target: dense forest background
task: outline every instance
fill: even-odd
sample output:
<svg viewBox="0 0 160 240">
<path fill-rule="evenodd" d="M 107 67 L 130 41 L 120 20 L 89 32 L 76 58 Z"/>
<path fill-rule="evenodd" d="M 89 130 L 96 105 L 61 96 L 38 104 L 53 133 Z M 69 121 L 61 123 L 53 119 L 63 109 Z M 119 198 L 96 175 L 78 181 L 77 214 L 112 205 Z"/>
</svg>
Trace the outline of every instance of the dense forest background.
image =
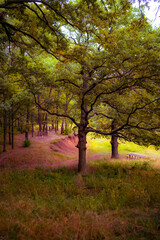
<svg viewBox="0 0 160 240">
<path fill-rule="evenodd" d="M 118 138 L 124 139 L 144 145 L 154 145 L 158 147 L 160 143 L 160 137 L 159 133 L 160 123 L 159 117 L 160 113 L 160 81 L 159 77 L 160 65 L 160 41 L 160 33 L 159 28 L 153 28 L 143 11 L 147 2 L 139 2 L 139 8 L 135 8 L 131 1 L 84 0 L 78 1 L 32 1 L 21 0 L 15 1 L 1 1 L 0 3 L 0 36 L 1 40 L 0 47 L 1 64 L 0 77 L 0 130 L 3 135 L 3 151 L 6 151 L 6 145 L 7 133 L 9 138 L 9 143 L 14 149 L 14 132 L 24 132 L 26 140 L 28 140 L 28 132 L 38 130 L 40 135 L 47 134 L 48 129 L 57 131 L 61 128 L 62 133 L 69 133 L 74 130 L 78 137 L 79 160 L 78 171 L 83 173 L 86 169 L 86 137 L 88 133 L 98 134 L 111 137 L 112 157 L 118 158 Z"/>
</svg>

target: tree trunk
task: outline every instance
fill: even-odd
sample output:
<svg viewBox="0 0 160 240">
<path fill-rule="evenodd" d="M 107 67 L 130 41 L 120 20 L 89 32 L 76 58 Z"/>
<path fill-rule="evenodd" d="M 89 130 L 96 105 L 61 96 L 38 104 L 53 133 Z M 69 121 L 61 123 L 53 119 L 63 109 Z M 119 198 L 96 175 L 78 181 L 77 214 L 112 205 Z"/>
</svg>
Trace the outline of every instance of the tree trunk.
<svg viewBox="0 0 160 240">
<path fill-rule="evenodd" d="M 45 121 L 46 125 L 46 135 L 48 135 L 48 114 L 46 113 Z"/>
<path fill-rule="evenodd" d="M 56 106 L 56 112 L 58 115 L 59 109 L 59 91 L 58 94 L 58 100 Z M 59 120 L 57 116 L 56 121 L 56 125 L 55 128 L 57 132 L 59 129 Z"/>
<path fill-rule="evenodd" d="M 64 130 L 64 120 L 62 120 L 61 130 L 61 134 L 63 134 Z"/>
<path fill-rule="evenodd" d="M 11 130 L 12 134 L 12 149 L 14 149 L 14 116 L 13 111 L 12 109 L 11 120 L 11 126 L 12 132 Z"/>
<path fill-rule="evenodd" d="M 41 133 L 42 129 L 42 124 L 41 121 L 42 123 L 41 116 L 41 111 L 39 105 L 38 108 L 38 118 L 39 130 Z M 40 98 L 38 94 L 38 104 L 40 104 Z"/>
<path fill-rule="evenodd" d="M 86 139 L 86 134 L 82 129 L 81 131 L 79 127 L 78 136 L 79 140 L 78 144 L 79 152 L 79 156 L 78 171 L 80 173 L 84 173 L 86 170 L 86 142 L 87 144 Z"/>
<path fill-rule="evenodd" d="M 19 117 L 17 121 L 18 121 L 18 131 L 20 128 L 20 122 Z"/>
<path fill-rule="evenodd" d="M 3 126 L 3 122 L 1 118 L 0 119 L 0 125 L 1 129 Z"/>
<path fill-rule="evenodd" d="M 23 122 L 21 118 L 21 125 L 20 129 L 21 135 L 24 131 L 23 130 Z"/>
<path fill-rule="evenodd" d="M 87 145 L 86 136 L 87 132 L 86 130 L 88 123 L 87 107 L 85 103 L 85 99 L 83 94 L 83 100 L 82 98 L 83 105 L 81 107 L 81 120 L 78 129 L 78 135 L 79 141 L 77 146 L 79 149 L 79 155 L 78 172 L 80 173 L 84 173 L 86 170 L 86 143 Z M 85 74 L 84 74 L 82 70 L 83 80 L 83 91 L 85 92 L 87 88 L 87 82 Z"/>
<path fill-rule="evenodd" d="M 112 153 L 111 158 L 119 158 L 118 149 L 118 143 L 119 145 L 118 141 L 118 137 L 114 135 L 112 135 L 111 143 L 112 149 Z"/>
<path fill-rule="evenodd" d="M 6 145 L 7 131 L 7 112 L 5 108 L 4 107 L 3 116 L 3 152 L 6 152 Z M 5 93 L 3 93 L 3 100 L 5 106 Z"/>
<path fill-rule="evenodd" d="M 55 126 L 56 129 L 56 133 L 59 129 L 59 122 L 57 117 L 56 124 L 56 128 Z"/>
<path fill-rule="evenodd" d="M 29 138 L 29 106 L 27 106 L 27 110 L 26 121 L 26 127 L 25 136 L 25 140 L 28 140 Z"/>
<path fill-rule="evenodd" d="M 113 134 L 111 137 L 111 147 L 112 151 L 111 158 L 117 158 L 115 159 L 119 158 L 118 149 L 118 144 L 119 146 L 118 139 L 118 138 L 116 134 Z M 112 131 L 116 129 L 116 120 L 113 120 L 112 123 L 111 127 Z"/>
<path fill-rule="evenodd" d="M 52 130 L 54 130 L 54 121 L 52 119 Z"/>
<path fill-rule="evenodd" d="M 33 112 L 31 115 L 31 119 L 32 131 L 32 138 L 34 135 L 34 130 L 33 117 Z"/>
<path fill-rule="evenodd" d="M 9 112 L 9 116 L 8 121 L 9 119 L 8 125 L 8 129 L 9 141 L 9 145 L 11 145 L 11 112 Z"/>
<path fill-rule="evenodd" d="M 3 119 L 3 152 L 6 152 L 6 144 L 7 130 L 7 112 L 4 108 Z"/>
<path fill-rule="evenodd" d="M 68 127 L 68 123 L 66 118 L 65 121 L 65 131 Z"/>
</svg>

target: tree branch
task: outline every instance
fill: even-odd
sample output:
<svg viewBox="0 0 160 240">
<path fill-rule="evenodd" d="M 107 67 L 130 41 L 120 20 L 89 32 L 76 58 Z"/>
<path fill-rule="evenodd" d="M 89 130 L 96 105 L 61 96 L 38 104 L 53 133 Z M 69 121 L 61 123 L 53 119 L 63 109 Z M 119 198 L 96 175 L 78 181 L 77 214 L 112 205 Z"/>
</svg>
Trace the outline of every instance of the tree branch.
<svg viewBox="0 0 160 240">
<path fill-rule="evenodd" d="M 41 104 L 39 104 L 34 93 L 32 92 L 33 95 L 35 100 L 36 105 L 41 109 L 51 115 L 57 116 L 58 117 L 62 117 L 70 119 L 78 128 L 79 126 L 79 125 L 75 120 L 74 118 L 66 114 L 60 114 L 55 112 L 51 112 L 46 108 L 41 106 Z"/>
<path fill-rule="evenodd" d="M 61 79 L 54 81 L 57 82 L 62 82 L 71 84 L 78 88 L 80 88 L 80 86 L 74 83 L 67 79 Z"/>
</svg>

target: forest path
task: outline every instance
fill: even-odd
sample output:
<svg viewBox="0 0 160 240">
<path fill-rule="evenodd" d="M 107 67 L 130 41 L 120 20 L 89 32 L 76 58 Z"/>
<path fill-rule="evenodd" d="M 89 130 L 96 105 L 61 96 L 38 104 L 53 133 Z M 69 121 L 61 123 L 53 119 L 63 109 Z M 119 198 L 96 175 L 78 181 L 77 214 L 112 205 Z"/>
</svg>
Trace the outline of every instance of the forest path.
<svg viewBox="0 0 160 240">
<path fill-rule="evenodd" d="M 53 169 L 66 166 L 67 167 L 73 167 L 78 165 L 78 149 L 75 147 L 77 143 L 78 139 L 75 137 L 66 136 L 57 134 L 54 132 L 49 132 L 48 136 L 35 136 L 33 137 L 29 136 L 31 143 L 30 147 L 22 147 L 24 139 L 24 134 L 19 135 L 15 137 L 15 148 L 12 150 L 10 146 L 7 145 L 7 152 L 1 153 L 0 156 L 0 168 L 2 169 L 6 168 L 23 170 L 24 169 L 34 169 L 38 167 L 44 167 L 53 168 Z M 87 161 L 104 158 L 107 155 L 101 154 L 91 154 L 90 151 L 87 151 Z"/>
</svg>

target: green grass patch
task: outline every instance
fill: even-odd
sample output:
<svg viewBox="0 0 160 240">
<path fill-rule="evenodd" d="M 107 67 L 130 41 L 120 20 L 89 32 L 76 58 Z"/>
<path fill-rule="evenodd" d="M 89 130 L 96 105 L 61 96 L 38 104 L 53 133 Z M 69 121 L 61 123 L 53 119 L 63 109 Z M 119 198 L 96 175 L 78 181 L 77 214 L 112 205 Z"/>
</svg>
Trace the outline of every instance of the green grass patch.
<svg viewBox="0 0 160 240">
<path fill-rule="evenodd" d="M 151 146 L 147 147 L 138 145 L 132 142 L 128 142 L 122 141 L 124 142 L 119 141 L 119 154 L 123 155 L 127 155 L 130 152 L 134 152 L 146 155 L 146 157 L 160 159 L 160 150 L 156 150 L 154 146 Z M 92 153 L 96 153 L 111 154 L 111 148 L 110 139 L 100 138 L 93 138 L 93 137 L 89 135 L 88 140 L 89 144 L 89 148 L 88 148 L 91 152 Z"/>
<path fill-rule="evenodd" d="M 48 240 L 61 239 L 67 240 L 74 239 L 85 239 L 89 240 L 93 239 L 128 240 L 136 239 L 159 240 L 160 214 L 160 170 L 151 168 L 150 163 L 134 161 L 122 164 L 120 161 L 110 162 L 106 160 L 102 160 L 93 162 L 89 164 L 89 171 L 87 175 L 78 175 L 76 171 L 63 168 L 55 170 L 39 168 L 33 171 L 3 171 L 0 175 L 0 238 L 5 239 L 22 240 L 28 240 L 37 239 L 41 240 L 48 239 Z"/>
</svg>

